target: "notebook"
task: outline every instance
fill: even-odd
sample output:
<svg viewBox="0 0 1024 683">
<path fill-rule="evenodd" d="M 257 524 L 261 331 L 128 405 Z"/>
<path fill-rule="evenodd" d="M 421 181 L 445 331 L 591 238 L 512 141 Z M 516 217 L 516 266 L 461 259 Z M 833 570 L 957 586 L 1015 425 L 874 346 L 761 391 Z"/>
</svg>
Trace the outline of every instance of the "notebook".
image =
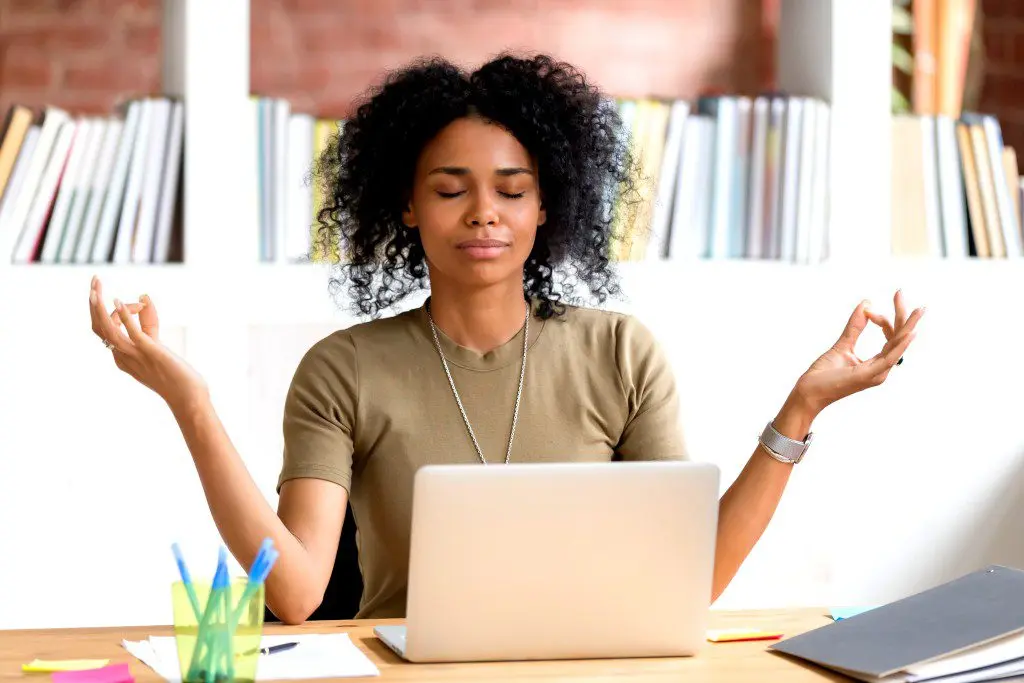
<svg viewBox="0 0 1024 683">
<path fill-rule="evenodd" d="M 773 644 L 768 650 L 809 661 L 859 680 L 914 683 L 946 676 L 940 683 L 970 683 L 1024 673 L 1024 571 L 996 564 L 900 600 Z"/>
</svg>

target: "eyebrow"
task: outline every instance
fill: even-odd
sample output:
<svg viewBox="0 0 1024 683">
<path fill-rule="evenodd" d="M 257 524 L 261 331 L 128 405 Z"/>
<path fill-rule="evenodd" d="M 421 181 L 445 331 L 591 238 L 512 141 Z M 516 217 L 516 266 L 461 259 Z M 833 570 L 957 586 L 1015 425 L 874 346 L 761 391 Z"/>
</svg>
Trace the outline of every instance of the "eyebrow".
<svg viewBox="0 0 1024 683">
<path fill-rule="evenodd" d="M 470 175 L 470 170 L 465 167 L 442 166 L 431 170 L 428 175 L 439 174 L 462 176 Z M 534 175 L 530 169 L 522 167 L 503 167 L 495 170 L 495 174 L 500 176 L 507 177 L 522 174 Z"/>
</svg>

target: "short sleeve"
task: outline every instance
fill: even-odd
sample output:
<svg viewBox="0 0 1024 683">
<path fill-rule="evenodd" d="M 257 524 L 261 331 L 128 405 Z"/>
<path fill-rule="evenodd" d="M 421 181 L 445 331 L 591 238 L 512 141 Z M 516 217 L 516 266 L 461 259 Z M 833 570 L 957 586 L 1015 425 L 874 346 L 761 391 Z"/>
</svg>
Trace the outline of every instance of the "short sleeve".
<svg viewBox="0 0 1024 683">
<path fill-rule="evenodd" d="M 357 404 L 358 379 L 355 346 L 350 334 L 343 331 L 322 339 L 305 354 L 294 374 L 286 396 L 283 421 L 284 450 L 282 467 L 277 486 L 278 492 L 285 481 L 298 478 L 316 478 L 331 481 L 350 491 L 354 445 L 353 431 Z"/>
<path fill-rule="evenodd" d="M 616 358 L 627 405 L 627 418 L 620 440 L 615 449 L 618 456 L 625 460 L 688 460 L 680 420 L 680 407 L 675 379 L 669 362 L 657 340 L 647 327 L 633 316 L 623 316 L 616 333 Z"/>
</svg>

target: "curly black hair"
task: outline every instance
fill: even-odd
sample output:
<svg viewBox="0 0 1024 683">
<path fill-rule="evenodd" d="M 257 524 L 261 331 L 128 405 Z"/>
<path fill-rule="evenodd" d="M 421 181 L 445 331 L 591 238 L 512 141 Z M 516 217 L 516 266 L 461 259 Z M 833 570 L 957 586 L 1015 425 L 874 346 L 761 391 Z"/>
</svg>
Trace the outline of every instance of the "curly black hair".
<svg viewBox="0 0 1024 683">
<path fill-rule="evenodd" d="M 407 229 L 400 219 L 410 197 L 416 164 L 423 147 L 452 121 L 474 114 L 511 132 L 536 160 L 541 195 L 547 216 L 524 267 L 524 294 L 538 302 L 537 315 L 545 319 L 563 314 L 565 303 L 579 303 L 575 285 L 582 282 L 599 304 L 621 291 L 608 251 L 615 239 L 616 212 L 630 211 L 637 193 L 633 156 L 613 99 L 600 92 L 577 68 L 546 55 L 519 57 L 504 52 L 469 74 L 441 57 L 424 58 L 387 75 L 381 84 L 367 92 L 353 114 L 330 140 L 313 170 L 323 190 L 323 204 L 317 214 L 316 252 L 336 255 L 340 272 L 331 282 L 335 294 L 346 285 L 354 313 L 375 318 L 411 293 L 428 287 L 427 266 L 418 231 Z"/>
</svg>

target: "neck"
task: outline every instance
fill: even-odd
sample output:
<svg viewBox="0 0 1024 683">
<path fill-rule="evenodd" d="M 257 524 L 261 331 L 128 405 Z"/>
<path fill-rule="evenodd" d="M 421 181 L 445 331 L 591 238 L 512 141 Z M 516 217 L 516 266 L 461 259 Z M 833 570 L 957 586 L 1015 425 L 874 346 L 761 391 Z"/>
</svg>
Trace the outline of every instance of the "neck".
<svg viewBox="0 0 1024 683">
<path fill-rule="evenodd" d="M 484 289 L 468 290 L 455 284 L 435 283 L 431 281 L 430 312 L 436 326 L 457 345 L 482 353 L 486 353 L 506 343 L 514 337 L 523 326 L 527 310 L 521 282 L 493 286 Z"/>
</svg>

